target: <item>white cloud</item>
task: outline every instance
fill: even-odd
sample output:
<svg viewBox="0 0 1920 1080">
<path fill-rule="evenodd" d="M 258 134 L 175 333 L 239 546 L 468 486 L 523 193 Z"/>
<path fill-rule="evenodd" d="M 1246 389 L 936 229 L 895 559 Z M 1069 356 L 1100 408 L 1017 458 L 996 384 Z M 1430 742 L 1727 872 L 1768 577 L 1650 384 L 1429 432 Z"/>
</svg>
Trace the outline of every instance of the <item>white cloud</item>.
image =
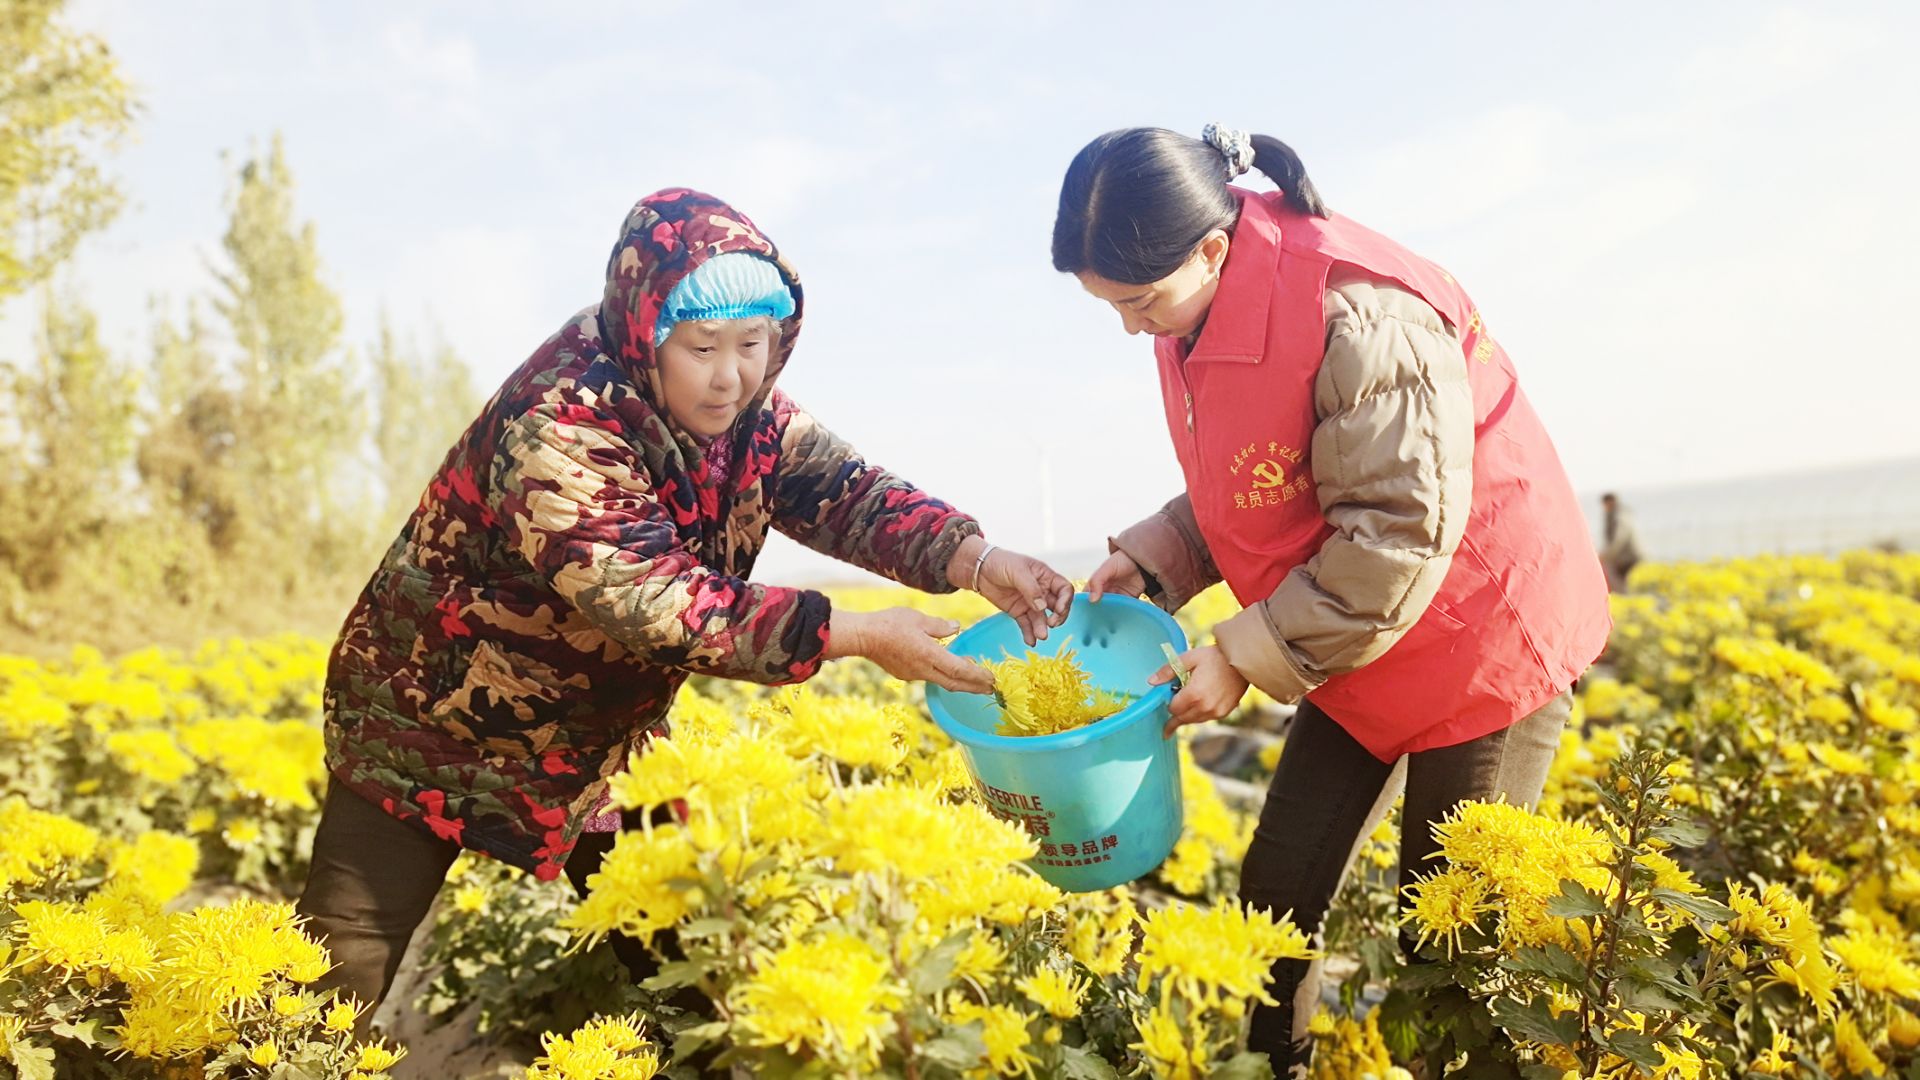
<svg viewBox="0 0 1920 1080">
<path fill-rule="evenodd" d="M 757 136 L 735 147 L 716 148 L 730 178 L 724 196 L 756 218 L 765 220 L 792 215 L 823 190 L 859 181 L 881 166 L 887 152 L 868 141 L 833 143 L 786 134 Z"/>
<path fill-rule="evenodd" d="M 1781 6 L 1742 26 L 1751 27 L 1746 34 L 1699 49 L 1678 69 L 1675 101 L 1682 103 L 1681 114 L 1689 113 L 1683 103 L 1695 101 L 1708 113 L 1757 104 L 1814 86 L 1867 54 L 1890 44 L 1885 35 L 1866 19 L 1837 8 L 1799 10 Z"/>
<path fill-rule="evenodd" d="M 1426 230 L 1444 230 L 1476 218 L 1534 192 L 1556 178 L 1557 167 L 1577 151 L 1578 127 L 1562 110 L 1538 104 L 1517 104 L 1501 107 L 1448 127 L 1426 131 L 1388 143 L 1358 165 L 1356 180 L 1342 192 L 1341 202 L 1362 206 L 1390 207 L 1394 218 Z"/>
<path fill-rule="evenodd" d="M 597 294 L 567 299 L 540 273 L 545 260 L 539 237 L 526 230 L 464 224 L 436 229 L 393 250 L 384 275 L 352 293 L 353 331 L 361 339 L 370 338 L 383 306 L 399 326 L 431 325 L 476 372 L 476 380 L 489 391 L 526 358 L 573 311 L 593 301 Z"/>
<path fill-rule="evenodd" d="M 389 55 L 403 71 L 418 79 L 464 89 L 475 86 L 481 77 L 474 43 L 461 34 L 429 33 L 424 22 L 414 18 L 389 23 L 382 32 L 382 39 Z"/>
<path fill-rule="evenodd" d="M 1887 256 L 1920 240 L 1920 217 L 1911 195 L 1920 164 L 1914 137 L 1881 137 L 1872 120 L 1887 94 L 1915 89 L 1891 38 L 1851 17 L 1782 9 L 1644 79 L 1639 101 L 1610 100 L 1578 111 L 1543 105 L 1508 105 L 1436 132 L 1409 137 L 1368 159 L 1369 172 L 1338 203 L 1459 272 L 1510 349 L 1578 484 L 1592 487 L 1681 481 L 1912 452 L 1916 445 L 1898 416 L 1920 387 L 1913 365 L 1887 363 L 1891 328 L 1871 313 L 1899 310 L 1915 285 L 1915 272 Z"/>
</svg>

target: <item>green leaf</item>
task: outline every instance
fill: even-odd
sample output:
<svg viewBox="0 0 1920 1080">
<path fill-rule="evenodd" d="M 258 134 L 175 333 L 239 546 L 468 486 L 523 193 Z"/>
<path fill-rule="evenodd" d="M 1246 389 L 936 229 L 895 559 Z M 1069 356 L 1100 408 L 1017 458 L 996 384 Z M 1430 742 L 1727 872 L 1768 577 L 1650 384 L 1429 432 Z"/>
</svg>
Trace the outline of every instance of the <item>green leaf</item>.
<svg viewBox="0 0 1920 1080">
<path fill-rule="evenodd" d="M 1656 983 L 1630 977 L 1623 977 L 1615 983 L 1618 1004 L 1619 1008 L 1642 1012 L 1678 1012 L 1684 1010 L 1684 1006 L 1666 993 L 1664 987 Z"/>
<path fill-rule="evenodd" d="M 691 962 L 681 961 L 662 965 L 659 974 L 642 981 L 642 988 L 651 991 L 658 991 L 693 985 L 698 982 L 704 972 L 703 966 Z"/>
<path fill-rule="evenodd" d="M 1627 973 L 1655 982 L 1661 982 L 1675 978 L 1681 969 L 1681 964 L 1665 956 L 1656 956 L 1637 957 L 1627 968 Z"/>
<path fill-rule="evenodd" d="M 1500 997 L 1493 1000 L 1491 1011 L 1493 1020 L 1502 1028 L 1515 1035 L 1534 1042 L 1568 1046 L 1578 1038 L 1578 1018 L 1571 1014 L 1558 1017 L 1553 1016 L 1544 997 L 1523 1003 L 1507 997 Z"/>
<path fill-rule="evenodd" d="M 948 1030 L 942 1037 L 928 1041 L 918 1049 L 921 1056 L 927 1061 L 959 1072 L 976 1068 L 985 1060 L 987 1053 L 980 1023 L 974 1022 Z"/>
<path fill-rule="evenodd" d="M 9 1058 L 18 1075 L 18 1080 L 55 1080 L 54 1062 L 55 1054 L 52 1048 L 22 1039 L 14 1042 L 10 1049 Z"/>
<path fill-rule="evenodd" d="M 1497 1046 L 1489 1048 L 1488 1053 L 1472 1055 L 1462 1068 L 1448 1074 L 1450 1080 L 1511 1080 L 1518 1065 L 1511 1053 Z"/>
<path fill-rule="evenodd" d="M 1273 1080 L 1275 1074 L 1267 1054 L 1260 1052 L 1245 1052 L 1237 1055 L 1225 1063 L 1211 1070 L 1209 1076 L 1217 1080 Z"/>
<path fill-rule="evenodd" d="M 726 1035 L 730 1025 L 727 1021 L 714 1021 L 682 1029 L 675 1034 L 672 1041 L 672 1063 L 679 1063 Z"/>
<path fill-rule="evenodd" d="M 92 1018 L 78 1024 L 63 1022 L 52 1025 L 49 1030 L 56 1035 L 73 1040 L 90 1047 L 97 1045 L 101 1040 L 102 1019 Z"/>
<path fill-rule="evenodd" d="M 1410 965 L 1399 972 L 1394 981 L 1396 987 L 1412 992 L 1427 991 L 1454 984 L 1454 972 L 1444 963 L 1435 962 Z"/>
<path fill-rule="evenodd" d="M 1663 840 L 1677 847 L 1690 848 L 1701 846 L 1708 840 L 1710 834 L 1705 825 L 1691 818 L 1676 818 L 1668 823 L 1650 830 L 1649 835 L 1657 839 Z"/>
<path fill-rule="evenodd" d="M 1695 987 L 1675 979 L 1661 979 L 1655 980 L 1655 984 L 1661 987 L 1670 995 L 1680 1001 L 1685 1002 L 1697 1007 L 1705 1007 L 1705 998 Z"/>
<path fill-rule="evenodd" d="M 1543 975 L 1574 988 L 1584 985 L 1587 975 L 1584 963 L 1562 947 L 1550 945 L 1522 947 L 1511 957 L 1502 960 L 1499 965 L 1506 970 Z"/>
<path fill-rule="evenodd" d="M 700 938 L 718 936 L 731 930 L 733 924 L 731 920 L 717 917 L 709 917 L 691 920 L 676 927 L 679 935 L 686 938 Z"/>
<path fill-rule="evenodd" d="M 1065 1080 L 1118 1080 L 1118 1074 L 1108 1062 L 1083 1048 L 1070 1046 L 1061 1046 L 1062 1056 L 1060 1076 Z"/>
<path fill-rule="evenodd" d="M 1357 949 L 1361 961 L 1372 975 L 1384 977 L 1391 975 L 1399 966 L 1397 947 L 1390 935 L 1369 935 L 1359 942 Z"/>
<path fill-rule="evenodd" d="M 779 856 L 765 856 L 746 866 L 742 876 L 742 880 L 779 869 L 783 863 Z"/>
<path fill-rule="evenodd" d="M 1624 1029 L 1608 1035 L 1596 1035 L 1596 1041 L 1617 1055 L 1649 1069 L 1656 1068 L 1665 1060 L 1656 1048 L 1656 1040 L 1644 1034 Z"/>
<path fill-rule="evenodd" d="M 1607 912 L 1607 905 L 1602 897 L 1584 885 L 1572 880 L 1564 880 L 1559 895 L 1549 901 L 1547 909 L 1549 914 L 1561 918 L 1584 918 L 1604 916 Z"/>
<path fill-rule="evenodd" d="M 1521 1071 L 1522 1080 L 1563 1080 L 1567 1070 L 1557 1066 L 1538 1064 L 1524 1066 Z"/>
<path fill-rule="evenodd" d="M 760 1080 L 791 1080 L 800 1076 L 807 1063 L 785 1052 L 777 1047 L 762 1049 L 752 1062 L 751 1074 Z"/>
<path fill-rule="evenodd" d="M 1734 918 L 1736 913 L 1728 906 L 1703 896 L 1689 894 L 1666 888 L 1656 888 L 1650 893 L 1654 899 L 1689 912 L 1699 918 L 1712 922 L 1723 922 Z"/>
<path fill-rule="evenodd" d="M 973 931 L 969 930 L 951 935 L 937 944 L 923 955 L 908 974 L 908 984 L 913 993 L 921 997 L 930 997 L 950 983 L 956 961 Z"/>
</svg>

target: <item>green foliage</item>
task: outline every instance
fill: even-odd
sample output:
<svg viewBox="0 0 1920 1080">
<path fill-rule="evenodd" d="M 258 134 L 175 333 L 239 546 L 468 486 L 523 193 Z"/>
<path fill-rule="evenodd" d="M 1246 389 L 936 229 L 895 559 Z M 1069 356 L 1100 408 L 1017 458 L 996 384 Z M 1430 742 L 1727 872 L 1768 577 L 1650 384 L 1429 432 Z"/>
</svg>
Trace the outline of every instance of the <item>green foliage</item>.
<svg viewBox="0 0 1920 1080">
<path fill-rule="evenodd" d="M 116 367 L 99 339 L 96 316 L 73 300 L 47 304 L 33 361 L 22 365 L 0 360 L 0 391 L 11 404 L 20 437 L 0 450 L 0 467 L 11 480 L 0 488 L 0 518 L 9 524 L 0 534 L 0 566 L 13 568 L 11 585 L 30 591 L 53 587 L 71 563 L 46 554 L 78 545 L 97 547 L 104 542 L 130 486 L 136 435 L 138 378 L 132 373 Z"/>
<path fill-rule="evenodd" d="M 444 344 L 426 356 L 412 342 L 403 342 L 385 318 L 368 358 L 377 413 L 373 429 L 374 456 L 385 491 L 383 517 L 397 528 L 416 505 L 420 492 L 470 418 L 469 412 L 480 397 L 467 366 Z"/>
<path fill-rule="evenodd" d="M 414 1005 L 440 1023 L 470 1013 L 477 1033 L 497 1039 L 516 1039 L 535 1047 L 542 1032 L 571 1030 L 598 1014 L 613 1014 L 641 1004 L 652 1005 L 652 996 L 632 986 L 609 945 L 577 953 L 571 949 L 572 935 L 560 924 L 578 905 L 564 883 L 541 882 L 496 862 L 466 854 L 451 869 L 422 962 L 435 974 Z"/>
<path fill-rule="evenodd" d="M 111 650 L 159 642 L 184 644 L 212 632 L 329 631 L 479 401 L 466 366 L 444 346 L 427 355 L 386 328 L 364 358 L 342 344 L 342 302 L 323 277 L 315 227 L 296 215 L 292 172 L 278 138 L 266 153 L 243 162 L 235 173 L 216 295 L 189 299 L 183 318 L 156 317 L 151 360 L 142 366 L 112 355 L 99 340 L 94 314 L 72 300 L 46 301 L 39 347 L 29 363 L 0 363 L 1 470 L 20 481 L 0 488 L 0 645 L 41 653 L 79 639 Z"/>
<path fill-rule="evenodd" d="M 9 0 L 0 7 L 0 302 L 47 278 L 69 256 L 82 238 L 109 222 L 121 206 L 121 194 L 101 170 L 97 159 L 130 131 L 134 99 L 105 43 L 93 36 L 75 32 L 60 21 L 66 0 Z"/>
</svg>

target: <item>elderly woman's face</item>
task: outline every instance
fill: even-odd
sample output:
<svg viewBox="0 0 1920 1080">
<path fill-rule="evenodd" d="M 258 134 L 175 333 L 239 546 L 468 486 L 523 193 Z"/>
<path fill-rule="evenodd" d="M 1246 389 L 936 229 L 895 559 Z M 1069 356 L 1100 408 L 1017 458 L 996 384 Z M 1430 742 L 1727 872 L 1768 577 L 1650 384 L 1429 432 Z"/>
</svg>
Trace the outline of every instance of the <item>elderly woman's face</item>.
<svg viewBox="0 0 1920 1080">
<path fill-rule="evenodd" d="M 666 410 L 681 427 L 703 441 L 725 434 L 763 385 L 777 330 L 772 319 L 763 318 L 678 322 L 658 351 L 657 360 L 661 376 Z"/>
</svg>

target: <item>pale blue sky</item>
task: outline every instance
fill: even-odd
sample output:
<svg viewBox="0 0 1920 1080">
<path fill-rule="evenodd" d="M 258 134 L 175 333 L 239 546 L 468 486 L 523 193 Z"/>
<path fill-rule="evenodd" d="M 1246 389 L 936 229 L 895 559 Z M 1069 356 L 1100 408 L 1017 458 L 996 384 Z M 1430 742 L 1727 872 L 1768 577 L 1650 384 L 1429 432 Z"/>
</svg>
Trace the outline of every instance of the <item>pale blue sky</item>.
<svg viewBox="0 0 1920 1080">
<path fill-rule="evenodd" d="M 1910 4 L 1247 4 L 1243 8 L 1121 3 L 168 3 L 74 0 L 74 20 L 107 36 L 146 101 L 137 140 L 117 163 L 134 206 L 84 252 L 73 275 L 128 358 L 144 356 L 150 294 L 178 302 L 207 283 L 229 168 L 221 158 L 281 131 L 333 283 L 348 299 L 350 340 L 370 340 L 383 304 L 404 330 L 446 337 L 490 387 L 573 311 L 597 299 L 604 257 L 628 205 L 647 190 L 686 183 L 735 201 L 778 241 L 808 281 L 809 320 L 785 386 L 868 454 L 982 517 L 993 537 L 1031 548 L 1044 541 L 1039 456 L 1051 459 L 1055 546 L 1090 548 L 1180 487 L 1157 404 L 1150 346 L 1048 265 L 1048 238 L 1060 172 L 1087 138 L 1114 127 L 1148 123 L 1194 132 L 1211 119 L 1285 138 L 1299 150 L 1330 204 L 1444 264 L 1466 283 L 1515 360 L 1580 489 L 1637 487 L 1920 452 L 1912 297 L 1920 285 L 1920 74 L 1920 10 Z M 19 303 L 0 312 L 0 346 L 17 348 L 28 319 Z M 775 574 L 815 569 L 783 549 L 764 564 Z"/>
</svg>

